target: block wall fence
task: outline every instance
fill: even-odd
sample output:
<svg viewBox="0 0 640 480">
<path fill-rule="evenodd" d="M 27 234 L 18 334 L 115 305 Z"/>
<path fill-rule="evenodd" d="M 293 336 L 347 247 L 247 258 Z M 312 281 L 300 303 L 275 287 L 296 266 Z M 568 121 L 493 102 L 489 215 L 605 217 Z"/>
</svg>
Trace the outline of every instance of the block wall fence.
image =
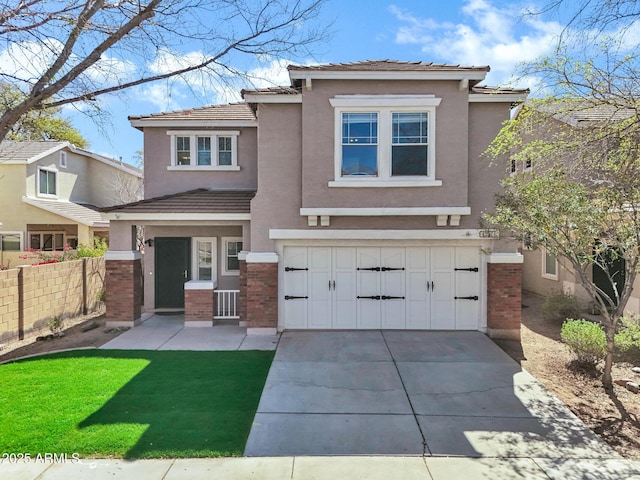
<svg viewBox="0 0 640 480">
<path fill-rule="evenodd" d="M 94 312 L 102 308 L 105 273 L 105 262 L 103 258 L 84 258 L 78 260 L 41 265 L 21 266 L 0 272 L 0 341 L 19 340 L 30 334 L 49 331 L 49 324 L 53 317 L 57 317 L 60 321 Z"/>
</svg>

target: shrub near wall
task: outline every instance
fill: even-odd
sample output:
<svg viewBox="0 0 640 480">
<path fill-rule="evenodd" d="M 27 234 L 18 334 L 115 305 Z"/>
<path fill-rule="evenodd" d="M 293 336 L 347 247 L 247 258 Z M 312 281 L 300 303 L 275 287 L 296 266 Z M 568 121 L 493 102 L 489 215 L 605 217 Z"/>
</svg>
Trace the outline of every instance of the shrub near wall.
<svg viewBox="0 0 640 480">
<path fill-rule="evenodd" d="M 88 258 L 71 261 L 41 265 L 25 266 L 0 272 L 0 281 L 3 287 L 0 291 L 0 311 L 2 315 L 0 319 L 0 340 L 9 340 L 21 338 L 26 334 L 48 328 L 49 321 L 55 316 L 62 320 L 82 315 L 97 310 L 101 304 L 98 298 L 98 292 L 104 288 L 104 258 Z"/>
</svg>

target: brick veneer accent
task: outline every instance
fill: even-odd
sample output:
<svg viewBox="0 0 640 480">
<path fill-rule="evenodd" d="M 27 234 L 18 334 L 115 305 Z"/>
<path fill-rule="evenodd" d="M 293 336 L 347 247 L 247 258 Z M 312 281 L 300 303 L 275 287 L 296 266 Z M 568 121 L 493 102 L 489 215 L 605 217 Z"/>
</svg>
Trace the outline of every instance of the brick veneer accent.
<svg viewBox="0 0 640 480">
<path fill-rule="evenodd" d="M 142 294 L 142 270 L 141 259 L 133 260 L 106 260 L 106 275 L 105 279 L 106 299 L 106 316 L 108 322 L 127 322 L 132 325 L 139 320 L 141 316 Z"/>
<path fill-rule="evenodd" d="M 246 263 L 246 319 L 248 328 L 277 328 L 278 312 L 278 263 L 251 263 Z"/>
<path fill-rule="evenodd" d="M 196 290 L 185 289 L 185 322 L 199 321 L 208 322 L 212 326 L 215 309 L 215 296 L 214 291 L 210 289 Z"/>
<path fill-rule="evenodd" d="M 237 309 L 239 318 L 239 322 L 246 322 L 247 314 L 247 264 L 245 260 L 239 260 L 239 287 L 238 302 Z"/>
<path fill-rule="evenodd" d="M 522 295 L 521 291 L 522 277 L 522 264 L 500 263 L 493 264 L 489 262 L 488 267 L 487 294 L 487 325 L 489 335 L 493 338 L 520 339 Z"/>
</svg>

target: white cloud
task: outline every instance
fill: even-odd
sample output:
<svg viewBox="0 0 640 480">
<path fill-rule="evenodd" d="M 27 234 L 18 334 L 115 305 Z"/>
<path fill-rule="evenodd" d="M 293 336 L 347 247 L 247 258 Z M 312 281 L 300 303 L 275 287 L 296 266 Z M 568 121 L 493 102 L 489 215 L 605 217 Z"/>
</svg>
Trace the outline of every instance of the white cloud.
<svg viewBox="0 0 640 480">
<path fill-rule="evenodd" d="M 522 16 L 522 11 L 515 6 L 508 8 L 495 6 L 488 0 L 467 0 L 461 11 L 464 21 L 456 24 L 446 22 L 440 23 L 430 18 L 423 18 L 416 14 L 392 6 L 390 11 L 401 24 L 396 30 L 396 42 L 402 44 L 413 44 L 422 45 L 422 51 L 429 56 L 431 60 L 468 65 L 491 65 L 491 71 L 487 78 L 488 84 L 501 84 L 511 78 L 518 63 L 534 59 L 542 55 L 550 53 L 555 46 L 562 27 L 556 22 L 547 22 L 535 17 Z"/>
</svg>

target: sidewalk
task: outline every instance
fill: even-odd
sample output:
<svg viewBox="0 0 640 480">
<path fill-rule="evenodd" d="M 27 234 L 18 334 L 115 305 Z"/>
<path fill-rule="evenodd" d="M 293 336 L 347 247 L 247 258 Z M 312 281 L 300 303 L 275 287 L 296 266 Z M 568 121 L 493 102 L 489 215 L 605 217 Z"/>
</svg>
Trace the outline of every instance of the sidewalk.
<svg viewBox="0 0 640 480">
<path fill-rule="evenodd" d="M 22 464 L 0 463 L 0 478 L 16 480 L 105 480 L 109 479 L 152 480 L 195 480 L 204 479 L 227 480 L 273 480 L 277 479 L 308 480 L 360 479 L 385 480 L 393 479 L 412 480 L 465 480 L 482 479 L 581 480 L 586 479 L 601 480 L 640 479 L 640 461 L 630 461 L 621 459 L 601 460 L 580 459 L 562 460 L 514 458 L 510 459 L 447 457 L 395 457 L 379 456 L 373 457 L 260 457 L 205 459 L 153 460 L 131 460 L 82 459 L 79 463 L 49 464 L 38 463 Z"/>
</svg>

